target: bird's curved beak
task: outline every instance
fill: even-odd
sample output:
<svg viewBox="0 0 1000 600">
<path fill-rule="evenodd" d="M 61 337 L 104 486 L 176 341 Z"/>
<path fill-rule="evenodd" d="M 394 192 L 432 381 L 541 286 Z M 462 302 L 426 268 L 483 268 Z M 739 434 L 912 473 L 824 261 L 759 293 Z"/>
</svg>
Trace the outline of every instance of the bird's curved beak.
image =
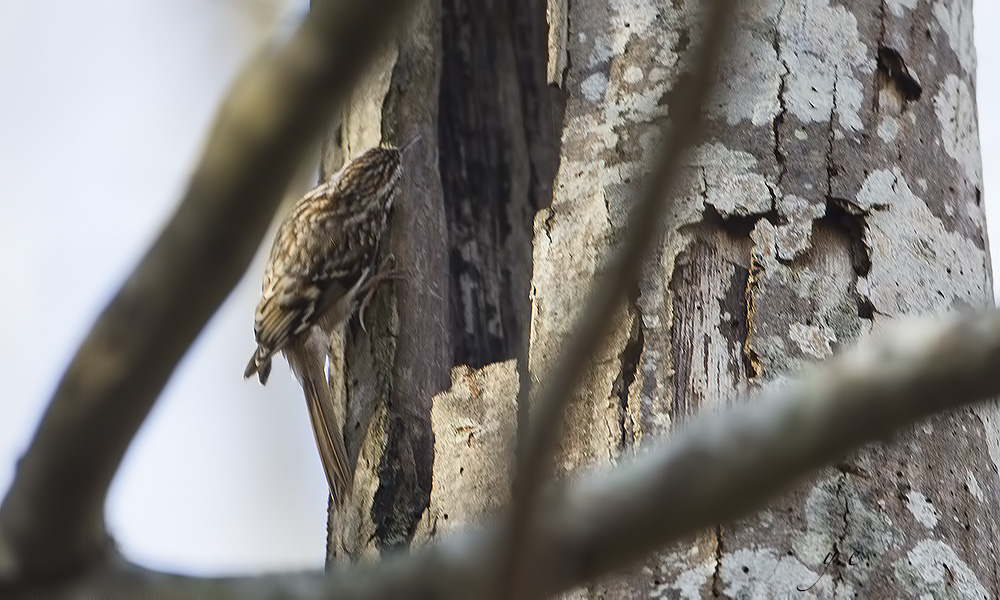
<svg viewBox="0 0 1000 600">
<path fill-rule="evenodd" d="M 422 135 L 418 134 L 406 142 L 399 146 L 399 152 L 404 156 L 407 150 L 408 150 L 422 139 Z"/>
</svg>

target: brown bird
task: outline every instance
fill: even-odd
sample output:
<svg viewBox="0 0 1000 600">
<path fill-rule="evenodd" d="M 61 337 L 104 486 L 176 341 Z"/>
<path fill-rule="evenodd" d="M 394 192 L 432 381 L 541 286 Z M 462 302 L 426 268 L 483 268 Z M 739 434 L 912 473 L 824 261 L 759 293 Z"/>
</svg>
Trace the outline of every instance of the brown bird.
<svg viewBox="0 0 1000 600">
<path fill-rule="evenodd" d="M 414 140 L 399 148 L 388 146 L 372 148 L 348 163 L 327 181 L 306 194 L 294 207 L 280 226 L 265 269 L 261 299 L 256 310 L 254 328 L 257 347 L 244 373 L 245 379 L 257 373 L 260 383 L 265 384 L 270 373 L 272 356 L 279 351 L 283 353 L 305 394 L 320 456 L 334 499 L 344 499 L 350 487 L 352 478 L 342 431 L 334 412 L 333 399 L 325 374 L 332 333 L 354 312 L 358 297 L 377 281 L 373 276 L 378 248 L 396 193 L 396 186 L 402 172 L 402 155 Z"/>
</svg>

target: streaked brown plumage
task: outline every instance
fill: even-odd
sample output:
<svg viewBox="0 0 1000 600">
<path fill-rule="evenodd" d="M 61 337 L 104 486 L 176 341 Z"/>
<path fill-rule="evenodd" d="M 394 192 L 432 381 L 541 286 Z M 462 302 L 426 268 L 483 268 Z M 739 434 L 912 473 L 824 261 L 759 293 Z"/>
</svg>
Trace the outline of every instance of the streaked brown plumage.
<svg viewBox="0 0 1000 600">
<path fill-rule="evenodd" d="M 246 379 L 256 373 L 262 385 L 268 380 L 273 354 L 282 352 L 303 388 L 322 462 L 335 500 L 345 496 L 352 480 L 341 427 L 334 413 L 333 398 L 326 381 L 325 370 L 331 335 L 353 312 L 359 290 L 373 274 L 379 241 L 386 225 L 400 175 L 403 148 L 377 147 L 367 151 L 347 164 L 327 182 L 307 193 L 294 207 L 279 228 L 265 271 L 261 299 L 255 314 L 255 335 L 258 346 L 244 373 Z"/>
</svg>

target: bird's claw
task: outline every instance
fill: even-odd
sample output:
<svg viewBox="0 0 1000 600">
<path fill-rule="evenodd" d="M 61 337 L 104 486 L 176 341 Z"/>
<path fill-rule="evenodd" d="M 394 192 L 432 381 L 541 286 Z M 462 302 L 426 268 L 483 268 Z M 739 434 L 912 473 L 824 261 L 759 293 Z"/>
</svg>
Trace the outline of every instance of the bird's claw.
<svg viewBox="0 0 1000 600">
<path fill-rule="evenodd" d="M 386 281 L 396 281 L 405 279 L 407 272 L 402 269 L 385 268 L 386 263 L 394 262 L 394 257 L 390 253 L 383 262 L 383 266 L 366 282 L 362 285 L 363 297 L 359 305 L 358 314 L 360 323 L 362 330 L 367 334 L 368 332 L 365 319 L 365 313 L 380 284 Z"/>
</svg>

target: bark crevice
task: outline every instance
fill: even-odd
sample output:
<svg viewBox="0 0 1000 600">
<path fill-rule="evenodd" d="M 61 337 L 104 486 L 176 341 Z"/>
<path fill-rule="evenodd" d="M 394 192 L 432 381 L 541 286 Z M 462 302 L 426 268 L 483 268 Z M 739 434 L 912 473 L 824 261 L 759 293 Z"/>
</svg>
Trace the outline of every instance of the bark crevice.
<svg viewBox="0 0 1000 600">
<path fill-rule="evenodd" d="M 781 185 L 787 172 L 787 158 L 782 145 L 781 129 L 785 121 L 788 111 L 786 96 L 788 78 L 791 72 L 790 66 L 782 54 L 781 36 L 779 27 L 775 26 L 772 41 L 772 45 L 776 57 L 782 68 L 782 72 L 780 76 L 777 98 L 779 109 L 773 118 L 771 125 L 773 140 L 773 154 L 778 167 L 775 186 L 768 186 L 772 197 L 772 209 L 777 205 L 777 196 L 781 190 Z M 783 0 L 777 14 L 776 20 L 779 24 L 786 8 L 787 0 Z"/>
<path fill-rule="evenodd" d="M 642 358 L 644 347 L 644 330 L 641 311 L 633 298 L 629 303 L 629 311 L 632 317 L 632 325 L 628 339 L 619 356 L 620 368 L 612 386 L 612 396 L 617 399 L 619 412 L 619 454 L 623 454 L 634 449 L 638 424 L 633 420 L 629 405 L 631 388 L 637 377 Z"/>
<path fill-rule="evenodd" d="M 721 584 L 724 549 L 724 535 L 722 526 L 718 525 L 715 529 L 714 534 L 714 566 L 711 581 L 711 592 L 713 597 L 717 598 L 722 596 Z"/>
</svg>

